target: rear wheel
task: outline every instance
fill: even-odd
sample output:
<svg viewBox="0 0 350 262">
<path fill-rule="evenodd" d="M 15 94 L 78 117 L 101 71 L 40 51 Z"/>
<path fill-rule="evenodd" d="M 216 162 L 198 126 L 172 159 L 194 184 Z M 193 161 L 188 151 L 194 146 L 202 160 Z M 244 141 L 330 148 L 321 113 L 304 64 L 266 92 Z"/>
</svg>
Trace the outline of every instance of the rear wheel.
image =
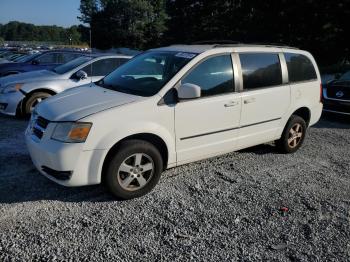
<svg viewBox="0 0 350 262">
<path fill-rule="evenodd" d="M 276 145 L 281 152 L 284 153 L 293 153 L 299 149 L 303 143 L 303 142 L 305 138 L 307 128 L 306 123 L 304 119 L 298 116 L 294 115 L 292 115 L 287 124 L 284 130 L 280 139 L 276 141 Z"/>
<path fill-rule="evenodd" d="M 31 94 L 29 98 L 25 100 L 23 107 L 23 112 L 24 116 L 27 116 L 31 114 L 37 104 L 38 104 L 42 101 L 51 96 L 51 94 L 44 92 L 37 92 L 32 94 Z"/>
<path fill-rule="evenodd" d="M 124 199 L 130 199 L 142 196 L 148 193 L 155 187 L 159 180 L 163 169 L 163 160 L 157 148 L 150 143 L 142 140 L 129 140 L 121 143 L 118 150 L 112 158 L 108 165 L 105 180 L 106 185 L 109 189 L 117 198 Z"/>
</svg>

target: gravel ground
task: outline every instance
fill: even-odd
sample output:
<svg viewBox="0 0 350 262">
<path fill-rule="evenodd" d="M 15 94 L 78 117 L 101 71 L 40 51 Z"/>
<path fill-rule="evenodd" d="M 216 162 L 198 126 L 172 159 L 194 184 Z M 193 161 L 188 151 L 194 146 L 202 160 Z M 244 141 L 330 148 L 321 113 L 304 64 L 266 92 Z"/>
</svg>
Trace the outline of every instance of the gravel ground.
<svg viewBox="0 0 350 262">
<path fill-rule="evenodd" d="M 31 260 L 84 261 L 110 260 L 121 261 L 152 261 L 156 260 L 195 261 L 349 261 L 350 249 L 350 119 L 323 118 L 316 126 L 309 129 L 308 136 L 301 150 L 291 155 L 278 154 L 272 145 L 267 144 L 180 167 L 166 171 L 156 189 L 143 198 L 127 201 L 116 201 L 100 186 L 77 188 L 65 188 L 55 184 L 39 174 L 32 165 L 24 144 L 23 133 L 26 126 L 26 121 L 0 116 L 0 261 L 27 261 Z M 280 211 L 285 206 L 289 211 Z"/>
</svg>

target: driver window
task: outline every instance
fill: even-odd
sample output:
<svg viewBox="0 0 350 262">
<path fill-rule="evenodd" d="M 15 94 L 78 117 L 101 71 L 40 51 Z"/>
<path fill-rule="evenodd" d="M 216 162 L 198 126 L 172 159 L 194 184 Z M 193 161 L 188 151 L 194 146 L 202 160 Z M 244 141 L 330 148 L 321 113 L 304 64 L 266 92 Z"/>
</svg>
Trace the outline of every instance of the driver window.
<svg viewBox="0 0 350 262">
<path fill-rule="evenodd" d="M 223 55 L 212 57 L 202 62 L 198 65 L 182 80 L 182 84 L 189 83 L 197 85 L 201 88 L 201 96 L 203 97 L 223 94 L 227 93 L 234 92 L 234 82 L 232 62 L 231 56 L 229 54 Z"/>
<path fill-rule="evenodd" d="M 118 67 L 118 64 L 119 62 L 117 58 L 110 58 L 106 59 L 103 59 L 96 61 L 89 65 L 88 65 L 81 69 L 82 71 L 86 72 L 89 77 L 92 76 L 105 76 L 110 73 Z"/>
</svg>

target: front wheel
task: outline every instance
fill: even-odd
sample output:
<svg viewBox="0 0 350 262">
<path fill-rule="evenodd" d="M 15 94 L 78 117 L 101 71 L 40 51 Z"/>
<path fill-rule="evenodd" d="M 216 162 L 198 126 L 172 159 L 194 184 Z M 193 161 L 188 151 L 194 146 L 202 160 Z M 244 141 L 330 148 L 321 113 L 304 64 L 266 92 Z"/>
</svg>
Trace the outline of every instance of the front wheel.
<svg viewBox="0 0 350 262">
<path fill-rule="evenodd" d="M 31 94 L 28 99 L 25 100 L 23 107 L 23 112 L 24 116 L 29 116 L 32 112 L 37 104 L 49 97 L 51 96 L 51 94 L 44 92 L 36 92 L 32 94 Z"/>
<path fill-rule="evenodd" d="M 108 165 L 105 179 L 106 185 L 115 196 L 120 199 L 130 199 L 142 196 L 148 193 L 155 187 L 159 180 L 163 169 L 163 160 L 157 148 L 150 143 L 142 140 L 129 140 L 121 143 L 118 150 L 112 158 Z"/>
<path fill-rule="evenodd" d="M 294 115 L 292 115 L 283 131 L 282 135 L 280 139 L 276 141 L 276 145 L 280 152 L 285 153 L 293 153 L 297 151 L 301 146 L 302 145 L 306 135 L 307 126 L 305 120 L 302 118 L 298 116 Z"/>
</svg>

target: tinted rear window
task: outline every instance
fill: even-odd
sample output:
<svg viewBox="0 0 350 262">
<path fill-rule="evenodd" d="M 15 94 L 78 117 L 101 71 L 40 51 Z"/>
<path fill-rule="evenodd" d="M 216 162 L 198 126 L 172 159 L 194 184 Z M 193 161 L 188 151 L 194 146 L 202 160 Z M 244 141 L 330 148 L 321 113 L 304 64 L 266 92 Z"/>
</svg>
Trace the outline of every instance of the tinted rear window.
<svg viewBox="0 0 350 262">
<path fill-rule="evenodd" d="M 239 54 L 242 68 L 243 78 L 243 83 L 244 89 L 253 89 L 272 86 L 281 85 L 282 83 L 282 75 L 280 63 L 279 56 L 278 54 L 264 53 L 249 53 L 245 54 Z"/>
<path fill-rule="evenodd" d="M 305 56 L 300 54 L 286 53 L 284 53 L 287 64 L 289 80 L 290 83 L 296 82 L 313 80 L 317 79 L 317 75 L 314 67 L 310 59 Z"/>
</svg>

